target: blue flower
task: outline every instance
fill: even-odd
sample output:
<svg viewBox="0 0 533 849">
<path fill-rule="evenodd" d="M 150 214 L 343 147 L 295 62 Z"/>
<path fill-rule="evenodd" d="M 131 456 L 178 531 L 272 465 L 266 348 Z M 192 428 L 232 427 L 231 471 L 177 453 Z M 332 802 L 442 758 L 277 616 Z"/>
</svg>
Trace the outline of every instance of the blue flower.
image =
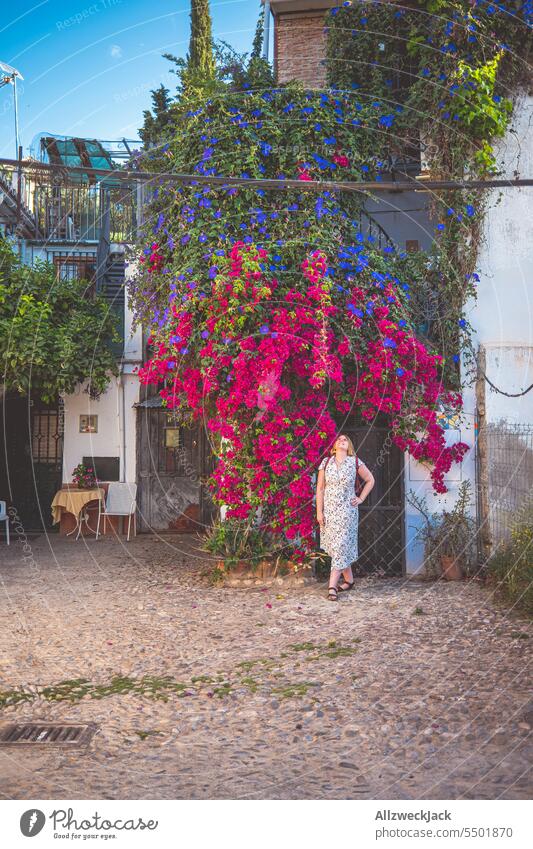
<svg viewBox="0 0 533 849">
<path fill-rule="evenodd" d="M 312 154 L 312 157 L 321 169 L 326 169 L 333 166 L 333 163 L 330 163 L 329 161 L 317 154 Z"/>
<path fill-rule="evenodd" d="M 402 368 L 398 368 L 396 369 L 396 373 L 398 376 L 402 376 L 404 373 L 404 369 Z"/>
<path fill-rule="evenodd" d="M 470 204 L 469 203 L 466 207 L 466 212 L 469 216 L 473 216 L 475 213 L 475 208 Z"/>
<path fill-rule="evenodd" d="M 393 340 L 389 338 L 385 338 L 383 342 L 384 347 L 391 348 L 395 348 L 397 343 Z"/>
<path fill-rule="evenodd" d="M 463 328 L 466 326 L 466 322 L 465 319 L 461 318 L 458 322 L 458 325 Z"/>
<path fill-rule="evenodd" d="M 269 326 L 265 324 L 260 327 L 260 332 L 264 334 L 268 333 L 269 331 Z"/>
<path fill-rule="evenodd" d="M 209 331 L 205 330 L 203 332 L 202 330 L 201 337 L 204 339 L 206 339 L 210 336 Z"/>
</svg>

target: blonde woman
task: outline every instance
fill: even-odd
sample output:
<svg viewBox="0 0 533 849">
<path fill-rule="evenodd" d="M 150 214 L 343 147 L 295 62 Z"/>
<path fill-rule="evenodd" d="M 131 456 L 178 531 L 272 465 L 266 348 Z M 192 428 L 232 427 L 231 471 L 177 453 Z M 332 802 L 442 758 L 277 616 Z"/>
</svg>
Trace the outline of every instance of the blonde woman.
<svg viewBox="0 0 533 849">
<path fill-rule="evenodd" d="M 321 461 L 318 473 L 316 502 L 317 508 L 317 520 L 320 526 L 320 545 L 331 558 L 331 569 L 328 592 L 328 599 L 335 602 L 338 598 L 337 586 L 342 574 L 343 580 L 338 589 L 345 591 L 350 590 L 354 583 L 351 565 L 358 557 L 358 507 L 365 499 L 374 486 L 375 480 L 371 472 L 356 455 L 352 441 L 344 433 L 337 437 L 328 457 Z M 364 485 L 360 493 L 356 492 L 357 476 L 363 480 Z"/>
</svg>

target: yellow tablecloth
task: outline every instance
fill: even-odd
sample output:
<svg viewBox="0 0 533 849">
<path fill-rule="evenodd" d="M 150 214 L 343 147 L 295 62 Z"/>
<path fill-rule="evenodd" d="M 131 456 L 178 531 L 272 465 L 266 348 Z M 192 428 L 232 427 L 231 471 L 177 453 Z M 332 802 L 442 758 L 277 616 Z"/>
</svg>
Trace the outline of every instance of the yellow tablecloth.
<svg viewBox="0 0 533 849">
<path fill-rule="evenodd" d="M 54 524 L 60 521 L 62 512 L 64 510 L 73 514 L 77 520 L 81 511 L 90 501 L 99 500 L 104 500 L 105 496 L 104 490 L 100 488 L 92 489 L 77 489 L 61 490 L 56 493 L 52 502 L 51 508 L 53 521 Z"/>
</svg>

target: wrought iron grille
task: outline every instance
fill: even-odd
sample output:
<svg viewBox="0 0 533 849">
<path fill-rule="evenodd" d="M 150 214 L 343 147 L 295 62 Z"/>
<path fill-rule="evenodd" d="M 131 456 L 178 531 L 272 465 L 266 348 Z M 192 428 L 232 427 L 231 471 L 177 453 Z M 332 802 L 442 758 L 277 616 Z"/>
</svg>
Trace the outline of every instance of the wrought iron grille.
<svg viewBox="0 0 533 849">
<path fill-rule="evenodd" d="M 63 430 L 60 410 L 57 406 L 51 407 L 39 407 L 32 408 L 32 459 L 35 464 L 47 465 L 61 467 L 62 461 L 63 437 Z"/>
<path fill-rule="evenodd" d="M 48 252 L 48 257 L 53 263 L 57 271 L 58 277 L 64 280 L 68 280 L 85 279 L 89 281 L 93 281 L 95 276 L 96 268 L 96 251 L 90 253 L 86 252 L 72 251 L 73 252 L 62 251 L 60 252 Z"/>
</svg>

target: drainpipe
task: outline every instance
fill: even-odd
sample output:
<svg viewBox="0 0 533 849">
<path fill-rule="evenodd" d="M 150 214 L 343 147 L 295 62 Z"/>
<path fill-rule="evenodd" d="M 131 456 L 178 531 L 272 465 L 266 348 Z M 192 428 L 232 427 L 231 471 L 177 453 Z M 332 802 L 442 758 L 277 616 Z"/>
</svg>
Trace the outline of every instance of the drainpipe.
<svg viewBox="0 0 533 849">
<path fill-rule="evenodd" d="M 479 511 L 478 517 L 481 554 L 481 565 L 485 565 L 491 554 L 493 546 L 493 542 L 490 521 L 488 459 L 488 448 L 486 427 L 487 423 L 486 408 L 486 386 L 484 376 L 486 372 L 486 351 L 483 345 L 479 343 L 477 359 L 477 371 L 475 388 L 476 396 L 477 430 L 476 448 L 477 484 Z"/>
<path fill-rule="evenodd" d="M 263 59 L 266 59 L 268 62 L 269 52 L 270 30 L 270 16 L 271 18 L 270 0 L 265 0 L 264 5 L 264 28 L 263 51 Z"/>
<path fill-rule="evenodd" d="M 126 438 L 126 414 L 125 391 L 124 378 L 125 374 L 123 361 L 120 362 L 119 369 L 119 374 L 117 378 L 118 400 L 118 413 L 121 461 L 120 464 L 120 482 L 127 482 Z"/>
</svg>

